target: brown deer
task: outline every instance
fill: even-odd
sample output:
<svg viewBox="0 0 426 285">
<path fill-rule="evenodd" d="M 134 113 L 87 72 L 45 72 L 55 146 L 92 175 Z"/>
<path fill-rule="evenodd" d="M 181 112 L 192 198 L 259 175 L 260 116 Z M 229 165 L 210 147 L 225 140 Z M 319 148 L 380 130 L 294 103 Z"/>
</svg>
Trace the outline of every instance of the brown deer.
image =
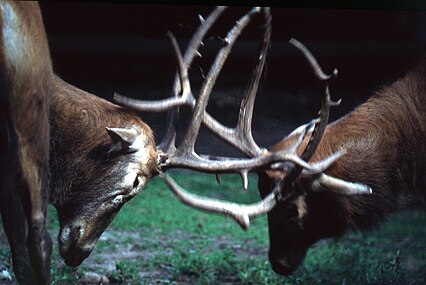
<svg viewBox="0 0 426 285">
<path fill-rule="evenodd" d="M 267 150 L 259 148 L 252 139 L 250 123 L 254 99 L 262 72 L 270 37 L 270 15 L 266 11 L 264 36 L 258 58 L 244 99 L 241 105 L 239 121 L 235 130 L 220 126 L 205 112 L 200 120 L 210 129 L 249 157 L 285 153 L 287 157 L 284 162 L 272 164 L 268 170 L 258 169 L 259 181 L 259 190 L 263 200 L 255 205 L 243 205 L 214 200 L 189 194 L 181 188 L 167 175 L 162 174 L 169 186 L 182 201 L 197 208 L 231 216 L 246 229 L 250 218 L 268 212 L 270 239 L 270 261 L 273 268 L 278 274 L 291 274 L 303 259 L 309 246 L 322 238 L 338 236 L 349 230 L 365 230 L 376 226 L 393 211 L 410 206 L 424 204 L 426 132 L 423 122 L 426 118 L 425 96 L 426 57 L 403 78 L 373 95 L 370 100 L 340 120 L 328 125 L 329 107 L 339 104 L 330 100 L 329 90 L 326 84 L 324 101 L 318 119 L 309 124 L 299 127 L 275 146 Z M 185 57 L 181 74 L 182 97 L 174 100 L 176 105 L 184 104 L 186 95 L 186 104 L 194 106 L 186 69 L 191 61 L 191 57 Z M 313 56 L 301 43 L 293 39 L 289 42 L 303 53 L 318 78 L 327 81 L 336 75 L 337 71 L 330 75 L 324 74 Z M 137 110 L 144 111 L 152 110 L 149 103 L 116 95 L 116 101 Z M 241 168 L 241 173 L 244 178 L 248 168 Z M 214 63 L 211 73 L 219 73 L 216 68 Z M 168 101 L 162 105 L 171 107 Z M 225 43 L 233 42 L 226 38 Z M 224 160 L 216 157 L 218 161 Z"/>
<path fill-rule="evenodd" d="M 45 229 L 46 209 L 49 199 L 57 209 L 61 228 L 59 236 L 60 252 L 67 264 L 77 265 L 88 256 L 95 242 L 124 203 L 139 192 L 156 169 L 156 150 L 151 130 L 138 117 L 119 107 L 89 94 L 66 83 L 54 75 L 40 11 L 36 2 L 1 1 L 0 5 L 1 41 L 0 56 L 1 134 L 0 204 L 4 228 L 11 246 L 14 271 L 20 284 L 48 284 L 50 277 L 50 261 L 51 241 Z"/>
<path fill-rule="evenodd" d="M 50 261 L 51 241 L 45 229 L 46 209 L 48 200 L 56 207 L 60 221 L 59 251 L 67 264 L 77 266 L 91 253 L 96 241 L 125 202 L 139 193 L 150 177 L 172 167 L 192 168 L 208 172 L 240 172 L 245 178 L 249 170 L 270 169 L 273 164 L 288 161 L 312 171 L 321 169 L 321 164 L 310 165 L 298 157 L 294 151 L 265 152 L 255 145 L 250 134 L 251 113 L 255 91 L 249 93 L 242 108 L 239 135 L 230 135 L 235 132 L 218 124 L 205 110 L 211 88 L 237 37 L 252 16 L 263 10 L 269 20 L 269 9 L 254 8 L 242 18 L 231 31 L 196 101 L 191 93 L 187 73 L 190 63 L 194 57 L 204 35 L 225 8 L 220 6 L 204 21 L 195 35 L 183 60 L 172 36 L 179 65 L 179 76 L 173 88 L 178 100 L 173 99 L 151 104 L 157 110 L 176 106 L 174 102 L 189 104 L 194 110 L 192 123 L 182 144 L 176 148 L 174 143 L 173 114 L 170 122 L 169 135 L 157 151 L 151 130 L 139 117 L 123 108 L 108 102 L 68 84 L 54 74 L 40 10 L 35 2 L 1 1 L 1 65 L 0 82 L 1 134 L 0 204 L 4 228 L 11 247 L 14 271 L 20 284 L 48 284 L 50 279 Z M 241 146 L 252 157 L 245 159 L 225 158 L 198 156 L 194 151 L 194 145 L 201 122 L 211 126 L 214 132 L 232 144 Z M 233 214 L 243 226 L 247 226 L 247 216 L 225 210 L 225 214 Z M 200 199 L 183 193 L 183 199 L 197 205 Z M 216 201 L 208 201 L 208 207 L 215 211 L 223 212 Z M 329 164 L 339 156 L 335 154 L 324 160 L 323 165 Z M 260 205 L 256 212 L 262 212 L 264 207 Z M 164 177 L 168 182 L 173 183 L 170 178 Z M 263 67 L 263 58 L 258 69 Z"/>
</svg>

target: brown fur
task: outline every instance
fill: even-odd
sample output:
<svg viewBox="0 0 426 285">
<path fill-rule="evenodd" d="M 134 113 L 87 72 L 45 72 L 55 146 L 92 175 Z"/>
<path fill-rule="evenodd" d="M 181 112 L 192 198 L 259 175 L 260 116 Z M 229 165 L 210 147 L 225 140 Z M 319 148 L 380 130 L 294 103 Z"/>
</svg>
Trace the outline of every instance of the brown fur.
<svg viewBox="0 0 426 285">
<path fill-rule="evenodd" d="M 20 283 L 38 283 L 43 284 L 49 281 L 50 241 L 44 228 L 49 189 L 49 135 L 48 116 L 50 85 L 50 80 L 53 74 L 51 64 L 49 51 L 40 12 L 37 3 L 2 1 L 0 15 L 2 40 L 0 41 L 1 75 L 2 132 L 0 140 L 7 142 L 0 149 L 2 159 L 0 199 L 4 227 L 12 248 L 13 262 Z"/>
<path fill-rule="evenodd" d="M 61 205 L 70 194 L 71 186 L 89 183 L 90 179 L 94 179 L 93 174 L 99 172 L 97 166 L 86 163 L 87 158 L 93 150 L 102 145 L 108 145 L 111 140 L 104 127 L 130 127 L 136 125 L 140 126 L 148 136 L 149 144 L 154 147 L 155 143 L 151 129 L 135 115 L 127 110 L 75 87 L 65 82 L 59 78 L 55 76 L 50 118 L 52 133 L 51 147 L 52 183 L 52 191 L 51 202 L 55 205 Z M 156 167 L 156 156 L 155 149 L 151 148 L 151 161 L 144 175 L 151 176 Z"/>
<path fill-rule="evenodd" d="M 270 261 L 275 271 L 282 274 L 290 274 L 303 259 L 307 249 L 311 244 L 322 238 L 338 236 L 349 230 L 365 230 L 378 226 L 387 216 L 398 210 L 425 204 L 426 194 L 425 190 L 426 174 L 426 57 L 424 56 L 419 63 L 401 79 L 377 92 L 366 102 L 344 117 L 328 126 L 312 161 L 316 161 L 342 148 L 348 152 L 325 172 L 335 177 L 350 181 L 366 183 L 374 190 L 372 195 L 346 196 L 323 192 L 317 193 L 310 191 L 309 187 L 312 177 L 299 179 L 295 184 L 295 188 L 302 187 L 306 190 L 305 200 L 307 212 L 301 219 L 294 216 L 294 212 L 299 210 L 293 201 L 282 203 L 268 215 L 270 235 Z M 269 192 L 273 184 L 272 177 L 281 174 L 271 172 L 260 175 L 259 189 L 263 196 Z M 276 150 L 283 148 L 295 138 L 288 137 L 272 148 Z"/>
<path fill-rule="evenodd" d="M 105 206 L 106 201 L 112 200 L 111 193 L 117 190 L 114 185 L 118 185 L 126 174 L 126 167 L 131 164 L 142 164 L 130 154 L 114 153 L 114 144 L 106 132 L 105 127 L 135 128 L 141 136 L 145 136 L 145 146 L 141 151 L 147 152 L 148 161 L 139 167 L 139 176 L 145 177 L 144 184 L 156 172 L 157 158 L 155 143 L 151 129 L 135 115 L 120 107 L 81 90 L 55 77 L 50 115 L 51 133 L 51 151 L 50 156 L 51 176 L 51 201 L 57 210 L 61 225 L 60 238 L 66 228 L 74 229 L 67 241 L 59 238 L 60 252 L 68 264 L 79 265 L 91 251 L 84 248 L 86 244 L 95 242 L 121 207 L 131 196 L 127 197 L 119 207 L 111 209 Z M 85 233 L 82 237 L 78 230 L 82 223 L 85 227 Z"/>
<path fill-rule="evenodd" d="M 50 261 L 51 241 L 45 229 L 46 208 L 49 199 L 57 209 L 61 228 L 59 238 L 60 252 L 68 264 L 78 265 L 90 254 L 94 244 L 123 204 L 139 192 L 151 176 L 156 173 L 156 148 L 151 129 L 135 115 L 117 106 L 68 84 L 54 75 L 46 37 L 38 4 L 34 2 L 2 1 L 0 17 L 0 60 L 0 205 L 4 228 L 11 247 L 14 271 L 20 284 L 50 284 Z M 136 142 L 132 151 L 127 151 L 117 137 L 107 134 L 106 127 L 115 127 L 134 131 Z"/>
</svg>

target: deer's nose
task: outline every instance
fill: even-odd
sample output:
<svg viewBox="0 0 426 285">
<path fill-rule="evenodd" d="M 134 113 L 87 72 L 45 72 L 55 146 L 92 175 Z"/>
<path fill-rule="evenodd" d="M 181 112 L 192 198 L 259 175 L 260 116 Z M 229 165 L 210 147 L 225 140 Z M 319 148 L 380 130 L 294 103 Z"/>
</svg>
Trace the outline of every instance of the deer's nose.
<svg viewBox="0 0 426 285">
<path fill-rule="evenodd" d="M 85 248 L 73 248 L 73 249 L 69 251 L 64 254 L 61 254 L 65 262 L 68 266 L 77 266 L 81 264 L 90 254 L 91 252 L 91 248 L 90 250 Z"/>
<path fill-rule="evenodd" d="M 269 256 L 271 257 L 269 258 L 272 269 L 278 274 L 283 275 L 289 275 L 294 272 L 297 267 L 288 262 L 289 261 L 285 258 L 277 258 Z"/>
<path fill-rule="evenodd" d="M 303 260 L 306 254 L 307 248 L 303 248 L 293 247 L 295 248 L 290 248 L 283 250 L 279 252 L 270 249 L 269 254 L 269 259 L 272 267 L 275 272 L 282 275 L 288 275 L 292 274 Z"/>
</svg>

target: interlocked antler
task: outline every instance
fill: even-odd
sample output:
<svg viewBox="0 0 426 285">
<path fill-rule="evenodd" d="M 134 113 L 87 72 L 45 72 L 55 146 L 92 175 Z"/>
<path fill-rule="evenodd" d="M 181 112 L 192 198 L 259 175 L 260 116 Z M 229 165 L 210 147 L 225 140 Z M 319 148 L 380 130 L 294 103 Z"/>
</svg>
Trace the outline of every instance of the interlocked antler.
<svg viewBox="0 0 426 285">
<path fill-rule="evenodd" d="M 291 165 L 284 179 L 276 181 L 275 186 L 270 195 L 276 196 L 278 200 L 282 200 L 290 198 L 295 192 L 286 193 L 286 197 L 283 197 L 284 190 L 291 185 L 294 180 L 300 175 L 305 176 L 317 175 L 316 182 L 321 183 L 328 186 L 327 190 L 335 192 L 339 194 L 347 195 L 364 194 L 371 194 L 372 190 L 369 186 L 361 183 L 355 183 L 346 181 L 326 175 L 323 171 L 327 169 L 333 162 L 346 153 L 346 149 L 341 149 L 322 160 L 318 162 L 309 164 L 315 169 L 323 169 L 319 172 L 313 172 L 306 168 L 304 169 L 298 165 Z M 330 107 L 339 105 L 341 100 L 336 102 L 331 101 L 328 83 L 329 80 L 337 76 L 338 72 L 335 68 L 332 74 L 328 75 L 324 73 L 312 53 L 301 43 L 295 39 L 290 39 L 290 43 L 298 49 L 304 56 L 310 65 L 316 77 L 320 80 L 326 82 L 324 97 L 322 103 L 321 109 L 319 112 L 319 117 L 311 123 L 315 124 L 309 141 L 301 156 L 301 160 L 309 161 L 315 152 L 320 142 L 328 123 L 329 117 Z"/>
<path fill-rule="evenodd" d="M 254 217 L 265 213 L 272 209 L 282 196 L 280 191 L 274 191 L 263 200 L 251 205 L 242 205 L 199 196 L 188 192 L 183 189 L 170 177 L 163 172 L 170 168 L 187 168 L 210 173 L 223 173 L 238 172 L 243 178 L 245 189 L 247 185 L 247 173 L 250 171 L 271 169 L 282 163 L 290 164 L 292 169 L 291 174 L 293 180 L 304 170 L 310 173 L 321 173 L 344 153 L 338 152 L 333 154 L 321 161 L 311 164 L 307 162 L 314 152 L 320 140 L 328 119 L 329 107 L 334 104 L 328 99 L 322 106 L 320 118 L 305 126 L 292 146 L 284 150 L 276 152 L 271 152 L 261 148 L 256 144 L 252 136 L 251 126 L 254 103 L 270 42 L 271 28 L 271 16 L 269 8 L 253 8 L 239 19 L 224 39 L 225 45 L 220 49 L 196 99 L 192 93 L 188 74 L 188 70 L 195 56 L 199 56 L 198 50 L 204 36 L 225 8 L 217 7 L 206 20 L 202 19 L 200 27 L 192 38 L 183 58 L 173 35 L 169 35 L 176 53 L 178 64 L 178 74 L 173 88 L 174 97 L 154 102 L 130 99 L 116 94 L 114 98 L 119 103 L 139 111 L 151 111 L 160 112 L 168 110 L 173 110 L 169 115 L 169 124 L 167 134 L 164 141 L 158 146 L 160 175 L 180 200 L 189 205 L 204 210 L 223 214 L 233 217 L 244 229 L 249 226 L 250 217 Z M 221 124 L 206 112 L 207 103 L 216 80 L 235 42 L 252 17 L 262 12 L 265 20 L 263 27 L 264 31 L 259 54 L 256 60 L 249 84 L 241 104 L 238 122 L 236 128 L 229 128 Z M 202 123 L 221 139 L 240 150 L 249 157 L 244 159 L 199 155 L 195 152 L 194 148 L 200 127 Z M 187 105 L 193 108 L 193 113 L 190 125 L 180 145 L 176 147 L 175 142 L 175 122 L 177 109 L 183 105 Z M 314 134 L 301 158 L 296 152 L 304 138 L 308 129 L 315 124 Z M 309 60 L 315 71 L 323 77 L 327 77 L 322 72 L 313 58 Z"/>
</svg>

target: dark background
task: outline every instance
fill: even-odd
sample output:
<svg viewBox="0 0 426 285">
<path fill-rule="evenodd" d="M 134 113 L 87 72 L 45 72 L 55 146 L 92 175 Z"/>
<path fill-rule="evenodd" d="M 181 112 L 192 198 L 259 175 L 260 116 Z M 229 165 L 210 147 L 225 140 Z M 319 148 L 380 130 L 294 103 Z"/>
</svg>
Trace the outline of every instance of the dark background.
<svg viewBox="0 0 426 285">
<path fill-rule="evenodd" d="M 339 71 L 339 77 L 332 82 L 331 90 L 333 99 L 343 98 L 342 106 L 333 110 L 332 119 L 336 119 L 367 99 L 376 89 L 397 79 L 420 57 L 426 46 L 426 12 L 418 9 L 379 8 L 363 9 L 349 6 L 333 8 L 282 7 L 273 7 L 272 45 L 268 57 L 266 74 L 263 78 L 256 105 L 254 123 L 254 135 L 259 144 L 268 146 L 277 141 L 295 127 L 312 119 L 317 113 L 324 86 L 318 83 L 301 55 L 287 43 L 292 36 L 303 42 L 314 54 L 325 71 L 330 73 L 335 66 Z M 165 32 L 170 30 L 175 34 L 182 50 L 198 25 L 198 14 L 205 16 L 212 10 L 211 6 L 100 3 L 42 2 L 41 6 L 55 70 L 64 79 L 80 88 L 112 101 L 114 91 L 128 96 L 147 99 L 163 98 L 170 95 L 176 66 L 173 50 Z M 249 26 L 236 45 L 217 83 L 207 110 L 222 122 L 231 125 L 235 122 L 238 105 L 250 73 L 260 34 L 261 17 L 257 17 Z M 193 89 L 197 90 L 202 82 L 202 72 L 206 74 L 225 33 L 248 8 L 234 6 L 225 12 L 207 38 L 201 51 L 203 58 L 194 63 L 190 72 Z M 164 128 L 165 116 L 141 114 L 143 118 L 151 125 L 160 141 Z M 219 146 L 213 138 L 207 145 Z M 197 147 L 203 151 L 206 144 Z M 184 112 L 183 121 L 188 120 Z"/>
</svg>

